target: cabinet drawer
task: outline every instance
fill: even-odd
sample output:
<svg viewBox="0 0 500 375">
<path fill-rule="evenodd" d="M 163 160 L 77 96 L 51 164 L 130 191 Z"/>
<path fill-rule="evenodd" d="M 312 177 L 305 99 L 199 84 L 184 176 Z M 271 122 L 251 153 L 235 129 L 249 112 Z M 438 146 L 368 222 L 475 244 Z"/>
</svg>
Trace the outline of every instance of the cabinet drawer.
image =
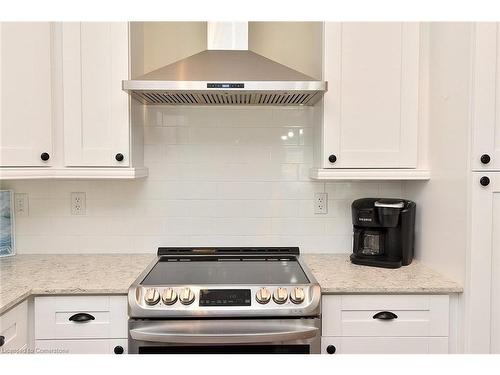
<svg viewBox="0 0 500 375">
<path fill-rule="evenodd" d="M 35 339 L 70 339 L 85 338 L 89 339 L 106 338 L 127 338 L 127 296 L 52 296 L 50 297 L 35 297 Z M 69 320 L 77 314 L 89 314 L 91 320 L 81 321 Z"/>
<path fill-rule="evenodd" d="M 322 337 L 322 341 L 321 350 L 322 354 L 326 354 L 328 346 L 333 345 L 335 348 L 335 354 L 448 354 L 448 337 Z"/>
<path fill-rule="evenodd" d="M 27 347 L 28 339 L 28 313 L 27 302 L 24 301 L 2 315 L 0 317 L 0 336 L 4 336 L 4 344 L 0 348 L 0 352 L 11 353 L 17 351 L 21 351 Z"/>
<path fill-rule="evenodd" d="M 115 347 L 122 347 L 124 354 L 128 352 L 127 347 L 128 342 L 127 339 L 105 339 L 91 340 L 82 339 L 78 340 L 35 340 L 35 353 L 40 354 L 115 354 Z"/>
<path fill-rule="evenodd" d="M 376 336 L 380 337 L 389 336 L 395 337 L 400 336 L 448 336 L 449 328 L 449 297 L 445 295 L 333 295 L 322 297 L 322 336 Z M 395 318 L 386 320 L 377 318 L 376 314 L 382 312 L 389 312 L 394 314 Z"/>
</svg>

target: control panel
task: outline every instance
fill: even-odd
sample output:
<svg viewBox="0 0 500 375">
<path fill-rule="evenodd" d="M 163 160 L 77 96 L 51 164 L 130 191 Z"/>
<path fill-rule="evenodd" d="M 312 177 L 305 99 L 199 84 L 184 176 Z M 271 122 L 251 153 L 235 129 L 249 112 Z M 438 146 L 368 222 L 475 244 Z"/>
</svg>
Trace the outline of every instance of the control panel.
<svg viewBox="0 0 500 375">
<path fill-rule="evenodd" d="M 199 306 L 251 306 L 251 289 L 200 289 L 200 295 Z"/>
<path fill-rule="evenodd" d="M 244 83 L 207 83 L 207 88 L 219 88 L 223 89 L 238 88 L 245 88 Z"/>
<path fill-rule="evenodd" d="M 307 301 L 311 290 L 307 287 L 298 286 L 294 287 L 269 287 L 251 288 L 233 289 L 229 288 L 211 289 L 206 289 L 202 288 L 193 290 L 189 287 L 171 288 L 173 287 L 159 288 L 142 288 L 142 299 L 147 306 L 152 307 L 156 306 L 173 307 L 180 305 L 188 306 L 211 307 L 251 306 L 255 307 L 259 306 L 263 307 L 268 306 L 300 305 Z M 252 300 L 258 302 L 258 304 L 252 304 Z"/>
</svg>

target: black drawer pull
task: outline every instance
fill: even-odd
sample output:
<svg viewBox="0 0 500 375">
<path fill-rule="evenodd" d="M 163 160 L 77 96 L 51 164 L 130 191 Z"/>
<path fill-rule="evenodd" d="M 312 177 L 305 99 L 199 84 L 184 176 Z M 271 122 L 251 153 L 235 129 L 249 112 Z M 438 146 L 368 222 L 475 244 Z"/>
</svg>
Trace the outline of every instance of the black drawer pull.
<svg viewBox="0 0 500 375">
<path fill-rule="evenodd" d="M 5 343 L 5 338 L 4 336 L 0 336 L 0 347 L 2 347 Z"/>
<path fill-rule="evenodd" d="M 95 317 L 90 314 L 86 313 L 77 313 L 73 315 L 68 319 L 71 321 L 79 323 L 95 320 Z"/>
<path fill-rule="evenodd" d="M 399 318 L 398 317 L 398 316 L 392 312 L 388 311 L 383 311 L 376 313 L 373 317 L 373 319 L 387 320 L 391 320 Z"/>
</svg>

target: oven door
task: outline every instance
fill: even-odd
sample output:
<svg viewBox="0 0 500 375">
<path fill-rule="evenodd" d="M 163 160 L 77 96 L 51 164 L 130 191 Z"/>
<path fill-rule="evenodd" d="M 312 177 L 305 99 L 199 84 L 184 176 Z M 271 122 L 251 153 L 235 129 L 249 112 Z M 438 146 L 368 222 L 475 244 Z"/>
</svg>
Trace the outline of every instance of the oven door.
<svg viewBox="0 0 500 375">
<path fill-rule="evenodd" d="M 129 320 L 129 353 L 142 354 L 303 354 L 320 354 L 320 318 L 305 318 L 303 319 L 231 319 L 171 320 Z"/>
</svg>

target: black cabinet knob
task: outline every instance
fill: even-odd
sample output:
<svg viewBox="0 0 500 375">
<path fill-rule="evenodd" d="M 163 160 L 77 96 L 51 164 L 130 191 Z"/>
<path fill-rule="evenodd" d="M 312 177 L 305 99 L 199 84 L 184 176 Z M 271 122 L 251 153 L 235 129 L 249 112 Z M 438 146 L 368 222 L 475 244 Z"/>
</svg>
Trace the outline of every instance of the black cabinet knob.
<svg viewBox="0 0 500 375">
<path fill-rule="evenodd" d="M 2 347 L 5 343 L 5 338 L 4 336 L 0 336 L 0 347 Z"/>
<path fill-rule="evenodd" d="M 483 186 L 488 186 L 490 183 L 490 178 L 486 176 L 482 176 L 480 180 L 480 184 Z"/>
<path fill-rule="evenodd" d="M 50 155 L 48 153 L 44 152 L 40 155 L 41 160 L 46 161 L 48 161 L 50 157 Z"/>
<path fill-rule="evenodd" d="M 481 163 L 484 164 L 488 164 L 491 160 L 490 156 L 487 154 L 483 154 L 480 158 Z"/>
<path fill-rule="evenodd" d="M 118 153 L 115 155 L 115 159 L 120 162 L 124 160 L 124 155 L 120 153 Z"/>
<path fill-rule="evenodd" d="M 328 345 L 326 349 L 327 353 L 330 354 L 334 354 L 336 351 L 336 347 L 333 345 Z"/>
<path fill-rule="evenodd" d="M 338 160 L 337 159 L 336 155 L 333 154 L 329 156 L 328 159 L 330 163 L 334 163 Z"/>
<path fill-rule="evenodd" d="M 121 346 L 115 346 L 114 349 L 114 353 L 117 354 L 123 354 L 124 352 L 124 348 Z"/>
</svg>

